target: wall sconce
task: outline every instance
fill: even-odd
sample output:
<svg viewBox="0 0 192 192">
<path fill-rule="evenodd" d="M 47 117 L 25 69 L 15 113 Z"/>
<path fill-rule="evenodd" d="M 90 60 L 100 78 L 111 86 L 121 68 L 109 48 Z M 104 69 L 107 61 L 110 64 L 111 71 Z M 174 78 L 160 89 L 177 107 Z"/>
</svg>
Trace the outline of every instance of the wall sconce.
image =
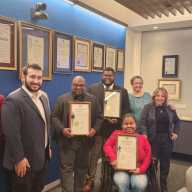
<svg viewBox="0 0 192 192">
<path fill-rule="evenodd" d="M 45 12 L 43 11 L 46 10 L 47 6 L 46 3 L 39 2 L 38 1 L 32 9 L 31 14 L 31 18 L 34 19 L 48 19 L 48 14 Z"/>
</svg>

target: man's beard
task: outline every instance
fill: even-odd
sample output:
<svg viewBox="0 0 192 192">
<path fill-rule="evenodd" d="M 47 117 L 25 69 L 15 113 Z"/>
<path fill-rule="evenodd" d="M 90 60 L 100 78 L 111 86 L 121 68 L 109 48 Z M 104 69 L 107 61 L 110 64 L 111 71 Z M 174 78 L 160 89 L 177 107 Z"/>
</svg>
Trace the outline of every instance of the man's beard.
<svg viewBox="0 0 192 192">
<path fill-rule="evenodd" d="M 111 83 L 106 84 L 104 79 L 102 79 L 102 83 L 106 86 L 108 87 L 112 85 L 114 83 L 114 79 Z"/>
<path fill-rule="evenodd" d="M 77 100 L 83 100 L 85 95 L 85 92 L 84 91 L 78 92 L 72 91 L 73 98 Z"/>
<path fill-rule="evenodd" d="M 34 93 L 39 91 L 41 88 L 40 84 L 39 87 L 40 88 L 33 90 L 30 85 L 26 82 L 25 81 L 25 85 L 26 87 L 29 91 Z"/>
</svg>

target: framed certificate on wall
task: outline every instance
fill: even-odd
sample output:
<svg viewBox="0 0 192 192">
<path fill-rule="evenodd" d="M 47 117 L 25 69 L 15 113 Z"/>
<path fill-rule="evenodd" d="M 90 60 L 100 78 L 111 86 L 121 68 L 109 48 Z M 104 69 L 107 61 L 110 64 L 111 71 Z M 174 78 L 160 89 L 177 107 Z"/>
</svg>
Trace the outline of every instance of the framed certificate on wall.
<svg viewBox="0 0 192 192">
<path fill-rule="evenodd" d="M 74 55 L 74 68 L 73 66 L 74 71 L 79 71 L 90 72 L 91 70 L 91 41 L 83 39 L 77 38 L 75 38 L 74 41 L 74 47 L 75 51 Z"/>
<path fill-rule="evenodd" d="M 105 51 L 105 45 L 97 43 L 93 43 L 93 50 L 92 65 L 92 70 L 95 71 L 103 71 L 104 67 L 104 63 Z"/>
<path fill-rule="evenodd" d="M 178 55 L 165 55 L 164 57 L 163 55 L 163 60 L 162 73 L 162 77 L 167 77 L 165 78 L 173 77 L 177 77 L 178 75 Z"/>
<path fill-rule="evenodd" d="M 71 73 L 72 67 L 72 41 L 73 37 L 60 32 L 54 32 L 54 38 L 53 61 L 53 69 L 55 73 L 62 73 L 66 74 L 67 73 Z"/>
<path fill-rule="evenodd" d="M 117 52 L 117 71 L 124 71 L 125 59 L 124 50 L 122 49 L 118 49 Z"/>
<path fill-rule="evenodd" d="M 19 22 L 19 63 L 20 73 L 21 71 L 23 66 L 32 64 L 36 64 L 40 65 L 43 70 L 43 78 L 46 80 L 51 80 L 52 78 L 52 32 L 50 29 L 43 27 L 23 22 Z"/>
<path fill-rule="evenodd" d="M 117 58 L 116 49 L 111 47 L 106 47 L 106 55 L 105 60 L 106 58 L 105 64 L 105 68 L 110 67 L 114 69 L 116 72 L 117 65 L 116 67 L 117 62 L 116 64 Z"/>
<path fill-rule="evenodd" d="M 117 147 L 116 145 L 117 153 L 117 169 L 122 170 L 136 170 L 137 166 L 137 136 L 135 135 L 118 135 L 117 140 Z"/>
<path fill-rule="evenodd" d="M 70 102 L 70 106 L 69 121 L 69 125 L 71 130 L 71 134 L 74 135 L 88 135 L 91 127 L 91 103 L 89 102 Z"/>
<path fill-rule="evenodd" d="M 168 79 L 159 79 L 158 82 L 158 87 L 162 87 L 166 89 L 168 93 L 168 99 L 171 100 L 179 100 L 181 97 L 181 82 L 180 80 Z"/>
<path fill-rule="evenodd" d="M 0 69 L 3 70 L 16 70 L 16 49 L 16 23 L 13 21 L 5 17 L 1 17 L 0 15 Z"/>
</svg>

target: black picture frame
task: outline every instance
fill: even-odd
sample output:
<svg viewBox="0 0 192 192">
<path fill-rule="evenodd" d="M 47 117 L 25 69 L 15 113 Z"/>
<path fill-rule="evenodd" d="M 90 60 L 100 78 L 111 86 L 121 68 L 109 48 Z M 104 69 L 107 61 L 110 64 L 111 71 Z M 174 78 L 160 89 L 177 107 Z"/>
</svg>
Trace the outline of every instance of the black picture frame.
<svg viewBox="0 0 192 192">
<path fill-rule="evenodd" d="M 71 74 L 72 72 L 72 67 L 73 45 L 73 36 L 68 35 L 61 32 L 56 31 L 54 32 L 53 43 L 53 71 L 54 73 L 65 74 Z M 63 63 L 63 67 L 61 63 L 57 63 L 59 62 L 58 53 L 58 43 L 59 39 L 61 42 L 61 40 L 65 41 L 65 45 L 67 43 L 69 43 L 69 50 L 65 50 L 66 54 L 67 52 L 70 54 L 64 57 L 68 57 L 68 59 L 66 58 L 64 59 L 68 60 L 68 63 Z M 64 45 L 64 42 L 63 43 Z M 63 48 L 64 50 L 64 47 Z"/>
<path fill-rule="evenodd" d="M 178 55 L 165 55 L 163 56 L 162 69 L 162 77 L 167 78 L 173 78 L 178 77 L 178 59 L 179 59 Z"/>
</svg>

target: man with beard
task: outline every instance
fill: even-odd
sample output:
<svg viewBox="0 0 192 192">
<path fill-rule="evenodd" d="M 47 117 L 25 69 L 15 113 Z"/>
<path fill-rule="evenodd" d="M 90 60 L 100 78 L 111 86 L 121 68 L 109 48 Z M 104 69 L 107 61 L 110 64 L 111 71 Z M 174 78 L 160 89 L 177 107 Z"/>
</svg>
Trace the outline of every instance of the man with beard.
<svg viewBox="0 0 192 192">
<path fill-rule="evenodd" d="M 119 129 L 121 126 L 121 121 L 120 119 L 116 119 L 108 118 L 109 119 L 104 118 L 101 125 L 100 131 L 96 134 L 95 141 L 95 142 L 91 150 L 89 164 L 89 168 L 87 177 L 87 181 L 85 183 L 84 188 L 84 192 L 88 192 L 92 191 L 93 186 L 96 173 L 97 165 L 98 160 L 101 155 L 103 143 L 107 138 L 115 129 Z M 121 110 L 120 108 L 121 113 L 121 117 L 125 114 L 131 112 L 128 95 L 127 90 L 115 84 L 115 72 L 112 67 L 107 67 L 103 72 L 101 82 L 96 83 L 91 86 L 88 88 L 88 92 L 96 96 L 97 99 L 101 109 L 103 115 L 104 107 L 104 91 L 107 90 L 119 90 L 121 94 Z"/>
<path fill-rule="evenodd" d="M 3 104 L 1 117 L 2 121 L 2 127 L 6 138 L 4 158 L 3 163 L 4 167 L 11 172 L 12 192 L 41 192 L 44 186 L 44 180 L 47 162 L 51 154 L 49 141 L 50 115 L 50 110 L 48 98 L 43 93 L 42 95 L 40 90 L 43 80 L 43 74 L 42 70 L 40 66 L 36 64 L 32 64 L 27 66 L 23 72 L 24 78 L 22 87 L 13 93 L 8 96 Z"/>
<path fill-rule="evenodd" d="M 96 102 L 96 98 L 92 95 L 86 92 L 85 79 L 81 76 L 77 76 L 73 78 L 71 92 L 66 93 L 58 98 L 56 104 L 55 109 L 52 116 L 52 123 L 58 134 L 60 151 L 59 153 L 60 159 L 60 168 L 61 176 L 62 192 L 81 192 L 83 187 L 85 176 L 87 172 L 90 147 L 93 141 L 92 142 L 93 137 L 100 127 L 101 119 L 99 115 L 99 110 L 98 105 Z M 74 136 L 71 134 L 71 130 L 69 126 L 70 110 L 70 102 L 84 102 L 82 101 L 91 102 L 91 128 L 88 135 L 84 136 Z"/>
</svg>

